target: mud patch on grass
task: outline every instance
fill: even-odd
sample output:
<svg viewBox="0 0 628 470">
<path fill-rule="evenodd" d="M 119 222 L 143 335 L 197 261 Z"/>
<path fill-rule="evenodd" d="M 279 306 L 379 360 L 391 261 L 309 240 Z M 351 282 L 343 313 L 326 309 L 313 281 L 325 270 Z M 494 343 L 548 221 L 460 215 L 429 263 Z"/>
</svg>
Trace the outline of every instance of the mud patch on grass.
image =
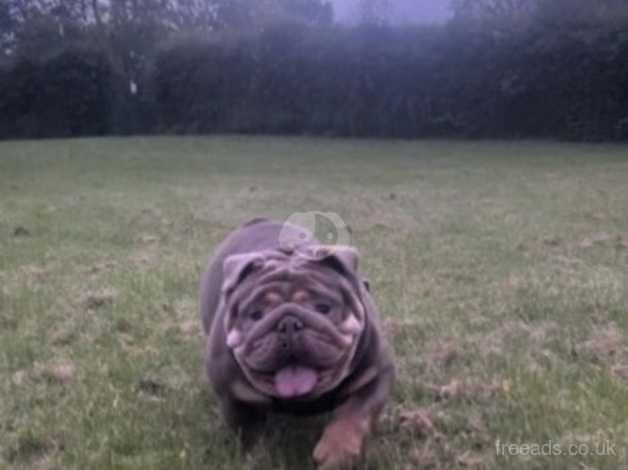
<svg viewBox="0 0 628 470">
<path fill-rule="evenodd" d="M 624 334 L 616 325 L 612 323 L 595 331 L 591 337 L 585 341 L 576 346 L 576 352 L 582 356 L 588 358 L 594 362 L 607 365 L 628 355 L 628 347 Z"/>
<path fill-rule="evenodd" d="M 7 460 L 18 468 L 26 468 L 36 470 L 46 470 L 52 467 L 52 460 L 54 455 L 64 449 L 63 440 L 58 437 L 43 434 L 42 432 L 30 430 L 25 430 L 13 438 L 14 440 L 6 449 L 4 453 Z"/>
<path fill-rule="evenodd" d="M 501 394 L 508 394 L 512 386 L 511 380 L 505 379 L 496 379 L 489 382 L 480 380 L 464 379 L 453 379 L 447 383 L 442 385 L 432 384 L 424 384 L 420 385 L 421 391 L 425 394 L 429 396 L 435 401 L 455 401 L 478 402 L 485 402 L 490 400 Z"/>
<path fill-rule="evenodd" d="M 37 283 L 44 281 L 49 275 L 49 269 L 43 266 L 33 265 L 26 265 L 20 267 L 19 272 L 22 276 L 26 278 L 32 282 Z"/>
<path fill-rule="evenodd" d="M 575 346 L 574 350 L 574 354 L 605 370 L 618 380 L 624 382 L 628 382 L 628 343 L 624 332 L 613 323 L 611 323 L 595 330 L 590 337 Z"/>
<path fill-rule="evenodd" d="M 83 297 L 82 303 L 86 309 L 90 310 L 96 310 L 104 307 L 111 306 L 118 297 L 119 293 L 117 289 L 109 287 L 100 290 L 86 293 Z"/>
<path fill-rule="evenodd" d="M 77 373 L 76 364 L 68 359 L 58 359 L 43 363 L 35 363 L 32 372 L 32 377 L 36 380 L 43 380 L 51 384 L 64 385 L 68 385 L 75 381 Z"/>
<path fill-rule="evenodd" d="M 468 340 L 470 345 L 475 345 L 475 348 L 483 358 L 494 356 L 501 357 L 513 353 L 518 345 L 525 344 L 529 354 L 542 348 L 560 332 L 560 327 L 555 321 L 542 321 L 530 323 L 520 320 L 507 320 L 489 332 L 483 332 L 469 336 Z"/>
<path fill-rule="evenodd" d="M 119 264 L 114 260 L 107 259 L 105 260 L 99 261 L 91 266 L 86 267 L 81 270 L 82 273 L 92 276 L 96 276 L 104 273 L 113 271 Z"/>
<path fill-rule="evenodd" d="M 470 412 L 468 416 L 462 416 L 448 409 L 441 404 L 435 404 L 430 406 L 413 408 L 401 411 L 399 415 L 399 426 L 404 435 L 411 436 L 413 444 L 408 455 L 408 460 L 419 468 L 441 469 L 459 467 L 479 469 L 490 468 L 494 461 L 491 437 L 482 417 L 476 412 Z"/>
<path fill-rule="evenodd" d="M 138 248 L 132 253 L 130 254 L 128 258 L 134 268 L 143 271 L 151 269 L 158 265 L 160 258 L 159 253 L 159 248 L 157 243 L 152 243 Z"/>
<path fill-rule="evenodd" d="M 463 352 L 463 348 L 459 341 L 452 339 L 441 339 L 430 342 L 426 348 L 425 360 L 429 368 L 437 370 L 441 370 L 444 368 L 448 368 L 462 356 Z"/>
</svg>

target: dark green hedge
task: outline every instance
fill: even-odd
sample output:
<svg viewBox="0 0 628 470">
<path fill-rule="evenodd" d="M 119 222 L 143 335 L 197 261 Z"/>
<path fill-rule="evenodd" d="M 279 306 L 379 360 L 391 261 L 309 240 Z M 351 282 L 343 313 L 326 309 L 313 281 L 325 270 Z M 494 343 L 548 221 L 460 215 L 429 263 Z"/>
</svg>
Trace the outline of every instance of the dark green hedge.
<svg viewBox="0 0 628 470">
<path fill-rule="evenodd" d="M 116 76 L 110 63 L 104 54 L 96 51 L 71 49 L 42 62 L 35 62 L 24 60 L 18 61 L 11 69 L 0 72 L 0 134 L 5 137 L 27 138 L 32 137 L 63 137 L 85 135 L 104 135 L 114 130 L 112 119 L 117 98 L 121 88 L 120 78 Z"/>
<path fill-rule="evenodd" d="M 160 53 L 156 62 L 154 80 L 160 129 L 178 132 L 218 132 L 303 133 L 356 136 L 399 137 L 552 137 L 579 140 L 611 140 L 628 138 L 628 33 L 600 28 L 569 30 L 538 29 L 515 35 L 490 34 L 445 28 L 396 30 L 380 29 L 309 31 L 282 27 L 259 37 L 202 44 L 180 44 Z"/>
<path fill-rule="evenodd" d="M 293 26 L 276 27 L 260 35 L 184 41 L 158 48 L 140 84 L 141 95 L 133 97 L 106 58 L 97 52 L 69 51 L 41 64 L 23 62 L 0 74 L 0 131 L 4 137 L 59 136 L 134 132 L 215 133 L 219 132 L 272 133 L 415 138 L 428 137 L 506 138 L 545 137 L 587 141 L 628 140 L 628 31 L 601 26 L 557 27 L 540 25 L 523 33 L 511 34 L 466 30 L 450 27 L 399 29 L 368 28 L 305 29 Z"/>
</svg>

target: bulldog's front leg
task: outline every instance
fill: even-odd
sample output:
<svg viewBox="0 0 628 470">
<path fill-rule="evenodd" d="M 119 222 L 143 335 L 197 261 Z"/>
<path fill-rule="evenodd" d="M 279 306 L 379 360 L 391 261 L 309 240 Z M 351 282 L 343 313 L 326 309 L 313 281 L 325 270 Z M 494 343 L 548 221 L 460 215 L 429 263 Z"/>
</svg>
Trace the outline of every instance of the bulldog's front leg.
<svg viewBox="0 0 628 470">
<path fill-rule="evenodd" d="M 361 460 L 364 454 L 366 439 L 373 430 L 389 393 L 392 381 L 393 372 L 392 370 L 381 375 L 377 380 L 358 391 L 352 396 L 339 408 L 335 411 L 332 419 L 325 429 L 321 438 L 315 448 L 313 456 L 315 462 L 320 470 L 331 470 L 352 468 Z"/>
<path fill-rule="evenodd" d="M 376 416 L 366 416 L 356 413 L 349 413 L 337 415 L 326 428 L 314 451 L 314 459 L 319 469 L 326 470 L 352 468 L 363 457 L 365 440 L 371 429 L 372 423 Z"/>
<path fill-rule="evenodd" d="M 247 452 L 253 448 L 258 441 L 262 431 L 263 425 L 266 420 L 266 413 L 264 409 L 256 406 L 252 406 L 237 400 L 230 399 L 223 399 L 220 404 L 221 412 L 227 424 L 238 436 L 243 450 Z"/>
</svg>

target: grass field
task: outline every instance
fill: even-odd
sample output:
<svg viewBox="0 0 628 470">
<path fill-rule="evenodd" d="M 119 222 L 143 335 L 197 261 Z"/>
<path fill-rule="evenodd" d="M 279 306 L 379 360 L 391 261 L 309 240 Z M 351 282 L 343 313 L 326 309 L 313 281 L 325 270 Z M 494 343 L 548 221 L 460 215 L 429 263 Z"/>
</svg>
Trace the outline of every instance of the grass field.
<svg viewBox="0 0 628 470">
<path fill-rule="evenodd" d="M 368 469 L 620 469 L 628 464 L 628 147 L 541 143 L 397 142 L 278 138 L 144 138 L 0 143 L 0 469 L 311 469 L 310 456 L 322 420 L 273 419 L 262 446 L 244 457 L 221 421 L 202 371 L 196 292 L 199 273 L 216 243 L 231 229 L 255 214 L 285 218 L 297 210 L 335 211 L 349 223 L 396 352 L 399 375 L 396 390 L 368 452 Z M 608 455 L 498 456 L 495 442 L 560 446 L 567 455 L 575 442 L 595 455 L 609 440 Z"/>
</svg>

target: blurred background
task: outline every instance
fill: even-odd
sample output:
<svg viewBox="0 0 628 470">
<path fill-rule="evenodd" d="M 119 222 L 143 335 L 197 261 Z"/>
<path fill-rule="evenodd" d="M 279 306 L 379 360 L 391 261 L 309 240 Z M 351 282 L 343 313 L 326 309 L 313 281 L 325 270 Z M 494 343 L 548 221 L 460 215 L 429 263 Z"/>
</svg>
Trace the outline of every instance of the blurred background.
<svg viewBox="0 0 628 470">
<path fill-rule="evenodd" d="M 92 135 L 174 133 L 257 133 L 418 138 L 429 137 L 499 138 L 544 137 L 581 141 L 628 140 L 628 6 L 625 0 L 101 0 L 0 0 L 0 138 L 62 137 Z"/>
</svg>

